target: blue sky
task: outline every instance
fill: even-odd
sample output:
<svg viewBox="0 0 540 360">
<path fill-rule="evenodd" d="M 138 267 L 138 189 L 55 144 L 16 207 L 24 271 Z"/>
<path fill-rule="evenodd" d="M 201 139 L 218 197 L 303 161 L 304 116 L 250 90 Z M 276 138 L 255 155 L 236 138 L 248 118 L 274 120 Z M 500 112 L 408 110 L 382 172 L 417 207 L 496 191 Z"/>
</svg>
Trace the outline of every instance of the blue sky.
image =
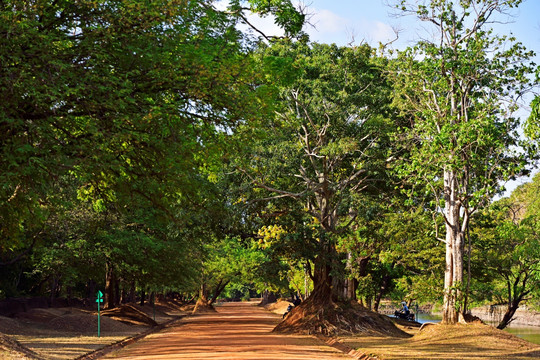
<svg viewBox="0 0 540 360">
<path fill-rule="evenodd" d="M 410 16 L 404 17 L 395 17 L 391 16 L 393 9 L 384 3 L 394 3 L 399 0 L 293 0 L 297 3 L 303 4 L 310 15 L 310 23 L 314 24 L 305 28 L 312 41 L 342 45 L 348 45 L 354 38 L 354 43 L 367 42 L 376 47 L 380 41 L 385 43 L 394 38 L 393 28 L 400 29 L 400 39 L 394 46 L 400 49 L 412 44 L 425 32 L 425 24 Z M 540 53 L 540 0 L 524 0 L 520 6 L 512 12 L 513 18 L 504 18 L 500 20 L 508 20 L 509 24 L 497 25 L 496 31 L 500 34 L 507 34 L 511 32 L 530 49 Z M 272 19 L 252 19 L 253 22 L 268 35 L 279 35 L 280 31 L 273 23 Z M 218 1 L 225 6 L 226 0 Z"/>
<path fill-rule="evenodd" d="M 353 33 L 356 43 L 363 40 L 373 45 L 377 45 L 379 41 L 385 43 L 394 37 L 392 28 L 396 27 L 401 30 L 400 40 L 396 47 L 403 48 L 418 39 L 422 34 L 424 24 L 411 17 L 392 17 L 389 13 L 393 12 L 392 8 L 383 4 L 395 2 L 395 0 L 313 0 L 305 3 L 313 15 L 311 21 L 317 29 L 306 28 L 313 41 L 330 43 L 334 42 L 340 45 L 345 45 L 351 41 Z M 525 0 L 513 13 L 514 17 L 509 24 L 498 26 L 496 30 L 501 33 L 507 33 L 511 32 L 530 49 L 540 53 L 540 0 Z"/>
</svg>

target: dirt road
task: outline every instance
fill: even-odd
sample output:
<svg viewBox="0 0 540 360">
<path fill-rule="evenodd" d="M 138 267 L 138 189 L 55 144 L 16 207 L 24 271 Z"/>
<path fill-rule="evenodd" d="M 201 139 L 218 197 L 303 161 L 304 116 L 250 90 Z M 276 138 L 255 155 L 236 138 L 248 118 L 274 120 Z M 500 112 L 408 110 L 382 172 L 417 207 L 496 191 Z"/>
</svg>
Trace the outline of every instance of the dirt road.
<svg viewBox="0 0 540 360">
<path fill-rule="evenodd" d="M 218 313 L 200 315 L 186 318 L 181 322 L 162 331 L 151 335 L 131 345 L 107 355 L 106 358 L 123 359 L 198 359 L 202 360 L 213 359 L 256 360 L 268 359 L 293 360 L 351 359 L 352 358 L 310 336 L 288 335 L 277 334 L 270 332 L 280 320 L 279 316 L 257 307 L 255 303 L 227 303 L 222 306 L 217 307 Z"/>
</svg>

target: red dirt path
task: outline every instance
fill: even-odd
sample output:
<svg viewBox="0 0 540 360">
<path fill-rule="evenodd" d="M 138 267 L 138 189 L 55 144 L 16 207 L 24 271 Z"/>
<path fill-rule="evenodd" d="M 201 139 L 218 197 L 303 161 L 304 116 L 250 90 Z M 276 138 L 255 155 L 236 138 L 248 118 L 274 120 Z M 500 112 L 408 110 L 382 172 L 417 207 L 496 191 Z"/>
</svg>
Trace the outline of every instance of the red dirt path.
<svg viewBox="0 0 540 360">
<path fill-rule="evenodd" d="M 118 351 L 109 354 L 104 358 L 125 359 L 199 359 L 203 360 L 212 359 L 257 360 L 262 359 L 295 360 L 350 359 L 352 358 L 310 336 L 271 333 L 281 316 L 269 312 L 259 307 L 254 303 L 227 303 L 217 308 L 217 313 L 213 313 L 188 317 L 158 333 L 154 333 L 143 339 Z"/>
</svg>

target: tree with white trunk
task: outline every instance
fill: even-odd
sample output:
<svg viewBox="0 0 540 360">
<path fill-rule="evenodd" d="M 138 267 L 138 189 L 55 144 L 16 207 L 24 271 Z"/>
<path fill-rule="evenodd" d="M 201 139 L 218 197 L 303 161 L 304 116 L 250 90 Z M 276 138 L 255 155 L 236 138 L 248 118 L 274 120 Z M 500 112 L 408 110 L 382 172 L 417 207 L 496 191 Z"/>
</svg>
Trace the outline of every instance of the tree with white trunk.
<svg viewBox="0 0 540 360">
<path fill-rule="evenodd" d="M 509 12 L 520 4 L 521 0 L 465 0 L 459 1 L 441 0 L 409 1 L 403 0 L 395 7 L 404 14 L 413 14 L 431 26 L 429 38 L 421 40 L 413 47 L 398 53 L 390 72 L 395 82 L 395 105 L 400 108 L 407 125 L 396 137 L 406 146 L 408 156 L 404 156 L 397 161 L 396 169 L 413 184 L 410 194 L 416 198 L 430 199 L 423 205 L 444 219 L 444 229 L 436 229 L 436 235 L 446 247 L 446 261 L 444 287 L 443 323 L 453 324 L 459 321 L 459 314 L 465 312 L 464 258 L 470 217 L 480 208 L 486 205 L 494 195 L 502 191 L 504 182 L 524 173 L 531 159 L 519 134 L 520 120 L 515 114 L 525 93 L 533 86 L 529 76 L 534 70 L 534 64 L 529 61 L 534 54 L 528 51 L 511 35 L 497 36 L 491 25 L 509 18 Z"/>
</svg>

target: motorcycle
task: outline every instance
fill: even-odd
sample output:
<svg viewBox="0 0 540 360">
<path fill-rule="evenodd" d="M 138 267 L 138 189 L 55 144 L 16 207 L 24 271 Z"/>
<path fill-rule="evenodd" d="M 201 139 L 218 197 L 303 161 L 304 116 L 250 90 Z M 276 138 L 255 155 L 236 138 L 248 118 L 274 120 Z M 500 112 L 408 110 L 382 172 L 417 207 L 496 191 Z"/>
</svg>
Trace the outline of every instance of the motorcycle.
<svg viewBox="0 0 540 360">
<path fill-rule="evenodd" d="M 404 319 L 408 321 L 415 321 L 415 314 L 411 313 L 407 314 L 402 311 L 396 310 L 394 314 L 394 317 Z"/>
</svg>

